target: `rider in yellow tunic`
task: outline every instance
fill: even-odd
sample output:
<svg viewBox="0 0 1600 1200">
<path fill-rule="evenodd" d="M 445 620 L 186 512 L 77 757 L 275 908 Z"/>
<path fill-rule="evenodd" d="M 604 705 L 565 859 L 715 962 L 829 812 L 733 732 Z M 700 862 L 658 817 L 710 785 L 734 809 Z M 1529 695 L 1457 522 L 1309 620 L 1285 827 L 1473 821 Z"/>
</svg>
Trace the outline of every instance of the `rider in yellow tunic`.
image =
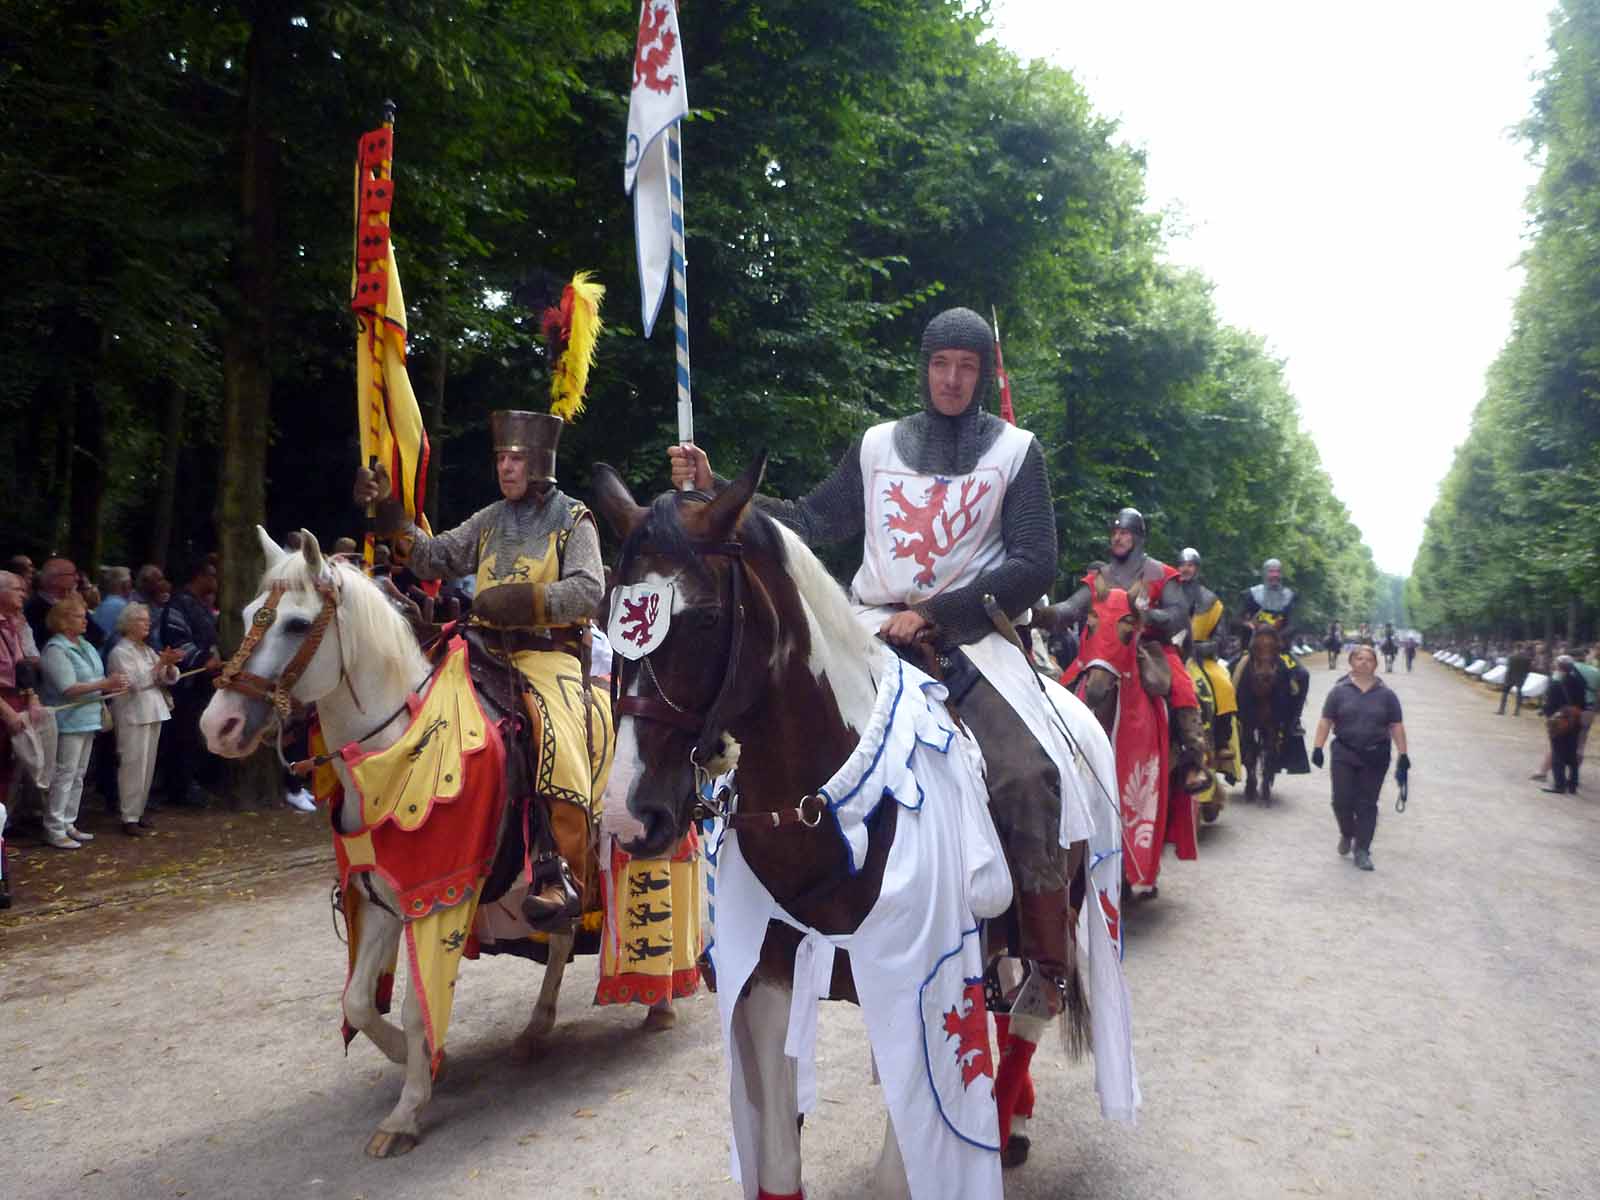
<svg viewBox="0 0 1600 1200">
<path fill-rule="evenodd" d="M 531 924 L 577 916 L 580 903 L 572 871 L 581 882 L 589 866 L 591 834 L 611 757 L 608 699 L 598 689 L 586 688 L 583 636 L 603 596 L 603 564 L 595 521 L 587 508 L 555 487 L 555 461 L 562 420 L 550 414 L 499 410 L 491 415 L 497 478 L 503 497 L 453 529 L 431 536 L 406 519 L 401 503 L 388 499 L 388 478 L 383 469 L 359 471 L 354 496 L 359 504 L 376 503 L 379 533 L 397 536 L 398 559 L 421 579 L 476 577 L 472 624 L 485 630 L 491 651 L 506 653 L 530 686 L 535 792 L 547 829 L 533 881 L 522 911 Z"/>
<path fill-rule="evenodd" d="M 1194 547 L 1186 547 L 1180 553 L 1178 585 L 1190 613 L 1192 643 L 1190 672 L 1202 674 L 1209 685 L 1215 706 L 1214 744 L 1218 769 L 1231 779 L 1236 775 L 1237 753 L 1236 715 L 1238 706 L 1233 682 L 1224 666 L 1219 662 L 1216 639 L 1225 628 L 1223 624 L 1224 606 L 1220 598 L 1200 581 L 1201 555 Z"/>
</svg>

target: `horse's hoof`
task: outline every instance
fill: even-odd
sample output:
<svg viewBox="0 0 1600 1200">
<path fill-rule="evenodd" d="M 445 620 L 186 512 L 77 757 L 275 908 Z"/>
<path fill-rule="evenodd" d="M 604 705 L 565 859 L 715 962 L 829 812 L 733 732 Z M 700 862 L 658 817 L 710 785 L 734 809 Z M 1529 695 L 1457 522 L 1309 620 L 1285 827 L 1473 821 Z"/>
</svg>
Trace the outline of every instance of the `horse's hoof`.
<svg viewBox="0 0 1600 1200">
<path fill-rule="evenodd" d="M 410 1152 L 419 1143 L 417 1135 L 401 1132 L 390 1133 L 379 1129 L 372 1137 L 366 1147 L 366 1155 L 375 1158 L 394 1158 Z"/>
<path fill-rule="evenodd" d="M 1005 1146 L 1001 1152 L 1001 1164 L 1003 1168 L 1012 1168 L 1019 1167 L 1025 1164 L 1028 1158 L 1031 1147 L 1031 1141 L 1026 1135 L 1014 1134 L 1008 1138 Z"/>
<path fill-rule="evenodd" d="M 676 1012 L 671 1008 L 658 1008 L 652 1007 L 648 1011 L 642 1023 L 643 1031 L 653 1033 L 664 1032 L 675 1027 L 677 1020 Z"/>
</svg>

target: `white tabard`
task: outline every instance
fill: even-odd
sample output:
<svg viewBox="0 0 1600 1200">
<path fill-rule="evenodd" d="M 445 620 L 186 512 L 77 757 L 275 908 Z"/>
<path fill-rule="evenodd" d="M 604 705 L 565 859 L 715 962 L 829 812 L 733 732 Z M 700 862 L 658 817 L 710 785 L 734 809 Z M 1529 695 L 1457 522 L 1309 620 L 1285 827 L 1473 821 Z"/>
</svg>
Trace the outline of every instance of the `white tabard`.
<svg viewBox="0 0 1600 1200">
<path fill-rule="evenodd" d="M 951 589 L 969 585 L 1005 558 L 999 517 L 1007 488 L 1018 472 L 1034 439 L 1031 434 L 1007 424 L 970 473 L 952 477 L 915 472 L 901 458 L 894 445 L 894 421 L 873 426 L 862 438 L 860 457 L 864 491 L 865 532 L 863 562 L 852 583 L 852 593 L 865 605 L 913 605 Z"/>
</svg>

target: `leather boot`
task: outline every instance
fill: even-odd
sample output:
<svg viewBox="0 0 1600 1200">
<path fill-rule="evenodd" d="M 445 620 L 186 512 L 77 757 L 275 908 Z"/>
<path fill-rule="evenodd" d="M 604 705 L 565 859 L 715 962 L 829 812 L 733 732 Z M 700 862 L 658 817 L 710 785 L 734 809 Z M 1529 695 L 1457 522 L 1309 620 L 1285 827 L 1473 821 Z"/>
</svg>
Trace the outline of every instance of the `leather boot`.
<svg viewBox="0 0 1600 1200">
<path fill-rule="evenodd" d="M 521 903 L 522 918 L 536 930 L 548 931 L 549 927 L 569 923 L 581 916 L 581 900 L 576 883 L 565 860 L 558 855 L 551 854 L 536 861 L 533 865 L 531 887 Z"/>
<path fill-rule="evenodd" d="M 1214 763 L 1219 772 L 1232 784 L 1238 784 L 1238 763 L 1232 749 L 1234 713 L 1217 716 L 1215 723 L 1215 738 Z"/>
<path fill-rule="evenodd" d="M 1039 972 L 1052 986 L 1047 989 L 1050 1016 L 1057 1016 L 1064 1009 L 1066 984 L 1070 968 L 1067 889 L 1038 893 L 1021 892 L 1018 897 L 1018 916 L 1020 931 L 1020 956 L 1033 963 Z"/>
<path fill-rule="evenodd" d="M 1198 709 L 1192 708 L 1174 709 L 1174 722 L 1178 730 L 1180 743 L 1180 764 L 1184 767 L 1183 786 L 1185 791 L 1191 794 L 1201 793 L 1210 790 L 1214 781 L 1210 771 L 1205 767 L 1208 745 Z"/>
</svg>

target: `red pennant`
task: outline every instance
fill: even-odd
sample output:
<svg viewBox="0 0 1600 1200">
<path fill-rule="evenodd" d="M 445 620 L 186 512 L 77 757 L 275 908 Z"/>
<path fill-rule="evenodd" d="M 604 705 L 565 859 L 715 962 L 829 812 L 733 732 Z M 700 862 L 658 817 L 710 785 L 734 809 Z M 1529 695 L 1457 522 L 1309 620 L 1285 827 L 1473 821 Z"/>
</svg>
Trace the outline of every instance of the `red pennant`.
<svg viewBox="0 0 1600 1200">
<path fill-rule="evenodd" d="M 357 273 L 351 307 L 357 310 L 372 309 L 387 302 L 388 273 L 388 259 L 381 259 L 368 263 L 364 263 Z"/>
<path fill-rule="evenodd" d="M 393 134 L 391 129 L 384 127 L 369 132 L 363 135 L 360 142 L 360 160 L 363 167 L 376 168 L 389 161 L 392 155 L 392 144 Z"/>
</svg>

